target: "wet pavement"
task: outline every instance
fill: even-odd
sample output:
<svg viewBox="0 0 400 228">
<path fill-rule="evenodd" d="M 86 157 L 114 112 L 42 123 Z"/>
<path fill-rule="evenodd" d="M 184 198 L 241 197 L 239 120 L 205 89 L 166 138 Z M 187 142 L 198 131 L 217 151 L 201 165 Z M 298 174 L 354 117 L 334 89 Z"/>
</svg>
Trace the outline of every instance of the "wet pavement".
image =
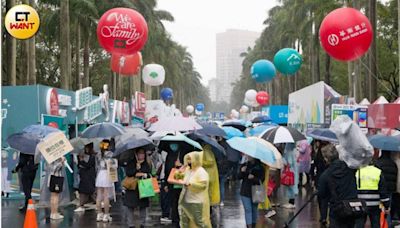
<svg viewBox="0 0 400 228">
<path fill-rule="evenodd" d="M 49 219 L 50 210 L 46 208 L 38 208 L 36 211 L 39 227 L 49 227 L 53 228 L 60 227 L 99 227 L 103 228 L 120 227 L 127 227 L 126 221 L 125 210 L 119 198 L 117 202 L 112 204 L 111 213 L 113 221 L 109 223 L 96 223 L 96 210 L 91 210 L 79 213 L 74 213 L 75 205 L 70 205 L 60 209 L 61 214 L 65 216 L 64 220 L 55 222 Z M 220 227 L 235 228 L 245 228 L 244 211 L 240 199 L 238 191 L 239 187 L 238 183 L 226 186 L 226 191 L 225 207 L 216 207 L 216 212 L 214 217 Z M 311 196 L 312 190 L 309 188 L 300 188 L 300 193 L 296 200 L 296 209 L 286 209 L 279 207 L 275 208 L 277 214 L 269 219 L 265 219 L 261 211 L 257 227 L 284 227 L 285 224 L 294 214 L 307 200 Z M 18 206 L 24 201 L 20 200 L 2 199 L 2 227 L 11 228 L 23 227 L 24 219 L 25 214 L 18 212 Z M 302 212 L 293 222 L 289 227 L 300 227 L 309 228 L 320 227 L 319 222 L 319 215 L 316 197 Z M 148 217 L 146 227 L 157 227 L 168 228 L 173 226 L 161 224 L 159 220 L 161 213 L 159 205 L 152 205 L 148 210 Z M 278 201 L 281 205 L 288 202 L 281 195 L 279 191 Z"/>
</svg>

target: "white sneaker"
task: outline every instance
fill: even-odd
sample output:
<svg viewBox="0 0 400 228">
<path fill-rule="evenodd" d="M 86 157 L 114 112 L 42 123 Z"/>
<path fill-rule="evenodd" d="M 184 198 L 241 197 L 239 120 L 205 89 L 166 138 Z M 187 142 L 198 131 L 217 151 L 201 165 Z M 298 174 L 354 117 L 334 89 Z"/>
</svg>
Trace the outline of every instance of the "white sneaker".
<svg viewBox="0 0 400 228">
<path fill-rule="evenodd" d="M 77 208 L 73 211 L 76 212 L 84 212 L 85 210 L 85 208 L 81 206 Z"/>
<path fill-rule="evenodd" d="M 289 209 L 294 209 L 297 207 L 293 204 L 288 203 L 281 206 L 284 208 Z"/>
<path fill-rule="evenodd" d="M 276 211 L 274 210 L 270 210 L 266 213 L 265 218 L 269 218 L 275 215 L 276 213 Z"/>
<path fill-rule="evenodd" d="M 50 217 L 51 220 L 59 220 L 64 218 L 64 216 L 58 213 L 54 213 L 56 214 L 51 214 Z"/>
<path fill-rule="evenodd" d="M 96 221 L 99 222 L 103 220 L 104 213 L 103 215 L 103 213 L 99 213 L 98 212 Z"/>
<path fill-rule="evenodd" d="M 220 204 L 220 207 L 224 207 L 224 203 L 222 201 Z"/>
<path fill-rule="evenodd" d="M 160 217 L 160 222 L 163 223 L 172 223 L 172 220 L 167 217 L 162 217 L 161 219 Z"/>
<path fill-rule="evenodd" d="M 104 214 L 103 219 L 102 221 L 105 222 L 111 222 L 112 220 L 111 216 L 109 215 L 111 214 Z"/>
</svg>

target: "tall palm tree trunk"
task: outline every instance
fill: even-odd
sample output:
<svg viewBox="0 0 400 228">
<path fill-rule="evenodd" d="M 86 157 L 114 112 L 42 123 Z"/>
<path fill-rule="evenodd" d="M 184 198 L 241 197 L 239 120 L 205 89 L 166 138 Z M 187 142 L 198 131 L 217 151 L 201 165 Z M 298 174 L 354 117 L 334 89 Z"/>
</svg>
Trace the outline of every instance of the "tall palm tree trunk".
<svg viewBox="0 0 400 228">
<path fill-rule="evenodd" d="M 76 84 L 74 87 L 75 90 L 82 88 L 82 81 L 80 67 L 80 51 L 81 41 L 80 43 L 81 36 L 80 25 L 79 21 L 76 22 L 76 26 L 75 48 L 76 48 L 75 53 L 75 80 Z"/>
<path fill-rule="evenodd" d="M 70 30 L 69 26 L 70 22 L 69 15 L 69 0 L 62 0 L 64 1 L 60 1 L 60 26 L 61 30 L 60 39 L 60 64 L 61 84 L 61 88 L 69 90 L 70 86 L 70 81 L 71 73 L 70 75 L 71 69 L 70 71 L 71 67 L 70 40 Z"/>
<path fill-rule="evenodd" d="M 7 33 L 6 34 L 6 50 L 7 60 L 6 58 L 7 64 L 7 84 L 13 86 L 17 85 L 16 74 L 16 51 L 17 53 L 16 46 L 16 39 Z M 6 11 L 7 11 L 12 8 L 15 4 L 15 0 L 7 0 L 6 3 Z"/>
<path fill-rule="evenodd" d="M 86 34 L 85 36 L 84 43 L 83 62 L 83 70 L 85 82 L 85 87 L 89 87 L 91 83 L 90 84 L 89 66 L 89 53 L 90 35 Z"/>
<path fill-rule="evenodd" d="M 29 39 L 28 44 L 28 83 L 32 85 L 36 84 L 36 57 L 35 40 L 35 36 L 34 36 Z M 34 8 L 36 7 L 36 1 L 34 0 L 29 0 L 29 4 Z"/>
<path fill-rule="evenodd" d="M 326 57 L 325 64 L 325 83 L 329 85 L 331 84 L 331 75 L 330 68 L 331 62 L 331 58 L 326 52 L 325 57 Z"/>
<path fill-rule="evenodd" d="M 375 100 L 377 97 L 377 81 L 376 77 L 377 73 L 377 54 L 376 37 L 377 39 L 376 30 L 377 19 L 376 16 L 376 4 L 377 4 L 376 0 L 369 0 L 369 11 L 370 13 L 369 18 L 372 25 L 374 37 L 370 48 L 369 63 L 369 65 L 368 63 L 370 69 L 369 74 L 369 98 L 371 102 Z"/>
</svg>

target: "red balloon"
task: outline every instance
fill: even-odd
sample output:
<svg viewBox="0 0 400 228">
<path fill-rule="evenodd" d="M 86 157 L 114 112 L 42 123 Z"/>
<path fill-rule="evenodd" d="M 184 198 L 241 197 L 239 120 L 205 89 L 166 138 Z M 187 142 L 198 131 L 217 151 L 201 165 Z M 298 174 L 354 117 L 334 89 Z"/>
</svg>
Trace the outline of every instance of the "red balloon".
<svg viewBox="0 0 400 228">
<path fill-rule="evenodd" d="M 125 75 L 129 76 L 132 75 L 136 75 L 139 73 L 142 62 L 141 54 L 138 51 L 136 54 L 124 56 L 119 54 L 112 54 L 111 61 L 111 68 L 113 72 L 120 73 L 121 75 Z"/>
<path fill-rule="evenodd" d="M 358 59 L 367 52 L 371 44 L 373 37 L 373 30 L 370 22 L 366 16 L 356 9 L 352 8 L 339 8 L 328 14 L 324 19 L 321 24 L 319 32 L 321 43 L 326 52 L 332 57 L 341 61 L 350 61 Z"/>
<path fill-rule="evenodd" d="M 118 53 L 124 55 L 131 55 L 141 50 L 147 41 L 148 33 L 148 29 L 147 24 L 143 16 L 135 10 L 127 8 L 113 8 L 104 13 L 98 22 L 97 33 L 98 40 L 101 46 L 107 51 L 111 53 Z"/>
<path fill-rule="evenodd" d="M 57 128 L 58 130 L 59 127 L 57 123 L 55 122 L 52 122 L 48 123 L 49 128 L 50 127 Z"/>
<path fill-rule="evenodd" d="M 269 95 L 268 93 L 264 91 L 261 91 L 257 93 L 256 98 L 257 103 L 261 105 L 262 106 L 267 105 L 269 102 Z"/>
</svg>

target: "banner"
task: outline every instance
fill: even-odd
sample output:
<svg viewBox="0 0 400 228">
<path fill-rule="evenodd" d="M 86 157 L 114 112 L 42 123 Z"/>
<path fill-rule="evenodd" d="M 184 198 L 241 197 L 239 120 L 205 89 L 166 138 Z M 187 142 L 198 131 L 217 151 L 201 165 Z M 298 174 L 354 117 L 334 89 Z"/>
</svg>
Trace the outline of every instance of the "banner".
<svg viewBox="0 0 400 228">
<path fill-rule="evenodd" d="M 62 157 L 66 154 L 73 150 L 73 148 L 69 141 L 66 137 L 63 132 L 56 132 L 58 133 L 54 133 L 49 136 L 42 142 L 37 145 L 38 150 L 42 153 L 43 156 L 49 164 L 58 159 Z"/>
<path fill-rule="evenodd" d="M 350 117 L 354 122 L 358 124 L 358 126 L 364 131 L 362 132 L 367 132 L 368 121 L 367 123 L 368 117 L 367 119 L 368 106 L 355 105 L 343 104 L 333 104 L 332 107 L 331 122 L 333 122 L 338 116 L 342 115 L 346 115 Z"/>
<path fill-rule="evenodd" d="M 371 128 L 378 128 L 380 129 L 385 128 L 400 128 L 400 104 L 374 104 L 368 106 L 368 127 Z"/>
</svg>

